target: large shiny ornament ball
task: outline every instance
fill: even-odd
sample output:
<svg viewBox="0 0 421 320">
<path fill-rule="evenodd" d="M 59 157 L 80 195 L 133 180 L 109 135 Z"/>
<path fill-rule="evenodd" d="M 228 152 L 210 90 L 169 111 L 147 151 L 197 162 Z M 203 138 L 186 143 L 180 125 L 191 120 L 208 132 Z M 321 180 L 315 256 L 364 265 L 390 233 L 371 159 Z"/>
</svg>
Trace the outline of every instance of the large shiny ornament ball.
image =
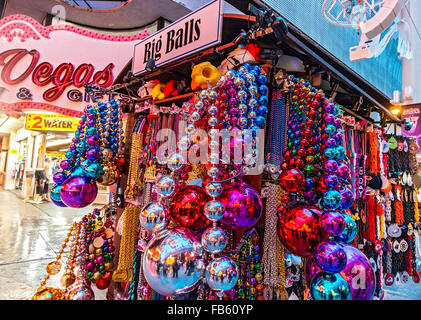
<svg viewBox="0 0 421 320">
<path fill-rule="evenodd" d="M 169 214 L 167 209 L 164 205 L 155 202 L 151 202 L 144 207 L 143 208 L 140 213 L 140 224 L 149 232 L 156 232 L 160 231 L 166 227 L 169 221 Z"/>
<path fill-rule="evenodd" d="M 66 300 L 95 300 L 95 296 L 94 292 L 90 286 L 83 282 L 76 282 L 71 286 L 69 287 L 66 293 Z"/>
<path fill-rule="evenodd" d="M 74 176 L 67 179 L 61 186 L 60 191 L 60 195 L 63 203 L 69 207 L 76 208 L 80 208 L 85 207 L 91 204 L 95 199 L 98 193 L 98 189 L 96 183 L 90 179 L 84 176 Z"/>
<path fill-rule="evenodd" d="M 162 197 L 168 197 L 173 195 L 175 191 L 176 185 L 176 183 L 173 177 L 165 175 L 162 175 L 156 180 L 155 185 L 155 189 L 158 194 Z"/>
<path fill-rule="evenodd" d="M 351 216 L 347 215 L 344 214 L 345 223 L 345 227 L 343 232 L 339 235 L 344 242 L 348 243 L 353 242 L 358 233 L 358 226 L 355 221 Z"/>
<path fill-rule="evenodd" d="M 279 179 L 281 185 L 284 190 L 288 192 L 296 192 L 300 191 L 304 189 L 305 182 L 305 178 L 304 174 L 300 171 L 295 169 L 288 169 L 290 170 L 283 171 L 280 176 Z"/>
<path fill-rule="evenodd" d="M 320 272 L 315 276 L 311 282 L 310 287 L 311 296 L 315 300 L 352 300 L 352 296 L 350 286 L 346 281 L 340 274 L 336 273 L 332 273 Z"/>
<path fill-rule="evenodd" d="M 345 268 L 347 261 L 347 257 L 345 252 L 342 247 L 339 243 L 328 242 L 324 242 L 319 245 L 314 254 L 315 260 L 318 265 L 323 271 L 328 272 L 336 273 L 341 271 Z"/>
<path fill-rule="evenodd" d="M 338 191 L 334 190 L 329 190 L 325 192 L 323 196 L 323 202 L 325 206 L 326 207 L 330 209 L 336 209 L 340 207 L 342 202 L 342 197 L 340 193 Z"/>
<path fill-rule="evenodd" d="M 214 259 L 210 262 L 206 268 L 205 276 L 208 285 L 211 289 L 219 291 L 220 290 L 224 291 L 232 289 L 236 284 L 238 280 L 239 274 L 238 268 L 235 262 L 230 258 L 225 256 Z"/>
<path fill-rule="evenodd" d="M 57 185 L 61 185 L 67 178 L 67 175 L 63 172 L 58 172 L 53 175 L 53 179 L 54 183 L 59 184 Z"/>
<path fill-rule="evenodd" d="M 204 209 L 205 205 L 211 198 L 206 193 L 202 187 L 193 185 L 189 185 L 180 189 L 173 195 L 169 209 L 172 220 L 179 226 L 188 228 L 194 230 L 200 230 L 210 226 L 211 222 L 204 214 Z"/>
<path fill-rule="evenodd" d="M 341 244 L 341 245 L 345 252 L 347 257 L 347 263 L 344 269 L 340 273 L 350 286 L 353 300 L 370 300 L 373 298 L 376 288 L 376 278 L 374 270 L 370 262 L 363 252 L 362 252 L 353 246 L 348 244 Z"/>
<path fill-rule="evenodd" d="M 195 289 L 199 283 L 201 274 L 200 270 L 203 266 L 200 262 L 200 258 L 202 251 L 198 238 L 194 233 L 186 228 L 181 227 L 173 229 L 165 229 L 155 235 L 145 248 L 142 266 L 146 280 L 153 290 L 165 296 L 175 296 L 187 293 Z"/>
<path fill-rule="evenodd" d="M 353 205 L 355 197 L 354 193 L 349 189 L 345 187 L 339 190 L 340 193 L 342 198 L 342 200 L 341 204 L 339 208 L 341 210 L 345 210 L 349 209 Z"/>
<path fill-rule="evenodd" d="M 227 184 L 218 199 L 224 206 L 225 210 L 224 216 L 221 220 L 222 224 L 234 230 L 247 230 L 257 223 L 261 216 L 262 210 L 262 201 L 257 191 L 252 188 L 251 186 L 244 182 L 237 182 L 239 181 Z"/>
<path fill-rule="evenodd" d="M 306 257 L 312 254 L 320 243 L 328 239 L 328 235 L 323 230 L 320 223 L 320 217 L 323 213 L 316 207 L 305 204 L 297 204 L 286 208 L 286 209 L 284 214 L 278 219 L 278 233 L 281 243 L 287 248 L 289 252 L 297 256 Z"/>
<path fill-rule="evenodd" d="M 168 168 L 173 171 L 179 170 L 185 163 L 185 159 L 184 158 L 181 154 L 177 153 L 174 153 L 168 158 L 167 163 Z"/>
<path fill-rule="evenodd" d="M 50 192 L 50 198 L 53 203 L 57 206 L 62 207 L 68 207 L 62 202 L 60 194 L 61 185 L 57 185 L 53 187 Z"/>
<path fill-rule="evenodd" d="M 201 244 L 203 248 L 203 249 L 212 254 L 214 254 L 222 252 L 225 248 L 227 244 L 227 235 L 225 231 L 221 228 L 219 227 L 210 227 L 203 232 L 201 240 Z"/>
<path fill-rule="evenodd" d="M 220 201 L 216 200 L 212 200 L 212 201 L 207 202 L 204 208 L 204 213 L 207 219 L 211 220 L 212 221 L 218 221 L 224 217 L 225 210 L 224 206 Z"/>
<path fill-rule="evenodd" d="M 345 220 L 344 216 L 340 213 L 336 211 L 327 211 L 322 215 L 320 219 L 321 225 L 324 231 L 330 235 L 333 236 L 337 236 L 341 234 L 344 230 L 345 228 Z"/>
</svg>

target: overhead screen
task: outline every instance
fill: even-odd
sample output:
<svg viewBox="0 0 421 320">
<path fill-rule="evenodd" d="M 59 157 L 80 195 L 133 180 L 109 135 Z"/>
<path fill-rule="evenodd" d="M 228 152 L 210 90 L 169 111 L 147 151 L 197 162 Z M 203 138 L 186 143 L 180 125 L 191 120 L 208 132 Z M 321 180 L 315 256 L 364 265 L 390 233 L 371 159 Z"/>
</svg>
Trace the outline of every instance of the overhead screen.
<svg viewBox="0 0 421 320">
<path fill-rule="evenodd" d="M 398 40 L 395 38 L 390 42 L 385 50 L 379 57 L 363 60 L 351 62 L 349 58 L 349 48 L 358 44 L 359 40 L 359 36 L 354 28 L 345 28 L 332 25 L 325 21 L 321 12 L 322 0 L 264 0 L 264 2 L 326 49 L 391 99 L 395 90 L 401 90 L 402 81 L 401 76 L 402 64 L 398 58 L 397 48 Z"/>
</svg>

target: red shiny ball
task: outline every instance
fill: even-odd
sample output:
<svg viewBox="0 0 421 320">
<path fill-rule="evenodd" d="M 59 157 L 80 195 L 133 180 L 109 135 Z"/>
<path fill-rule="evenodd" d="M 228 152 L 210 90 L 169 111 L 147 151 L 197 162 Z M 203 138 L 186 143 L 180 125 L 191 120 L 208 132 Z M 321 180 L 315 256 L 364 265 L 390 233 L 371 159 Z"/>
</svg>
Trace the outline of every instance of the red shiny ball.
<svg viewBox="0 0 421 320">
<path fill-rule="evenodd" d="M 283 189 L 288 192 L 295 192 L 303 190 L 305 182 L 305 178 L 304 174 L 300 171 L 295 169 L 291 169 L 282 172 L 279 178 L 280 183 Z"/>
<path fill-rule="evenodd" d="M 95 283 L 96 287 L 100 290 L 103 290 L 109 287 L 110 283 L 110 281 L 111 280 L 102 278 L 100 279 L 95 281 Z"/>
<path fill-rule="evenodd" d="M 202 187 L 193 185 L 189 185 L 177 191 L 172 198 L 170 208 L 170 214 L 173 221 L 179 226 L 185 227 L 194 230 L 199 230 L 211 225 L 211 221 L 207 219 L 204 213 L 204 207 L 207 202 L 211 200 Z"/>
<path fill-rule="evenodd" d="M 306 257 L 312 254 L 318 245 L 320 243 L 328 239 L 328 234 L 324 232 L 319 219 L 323 212 L 316 207 L 305 204 L 297 204 L 287 208 L 284 214 L 278 218 L 278 234 L 281 242 L 286 247 L 288 251 L 297 256 Z"/>
</svg>

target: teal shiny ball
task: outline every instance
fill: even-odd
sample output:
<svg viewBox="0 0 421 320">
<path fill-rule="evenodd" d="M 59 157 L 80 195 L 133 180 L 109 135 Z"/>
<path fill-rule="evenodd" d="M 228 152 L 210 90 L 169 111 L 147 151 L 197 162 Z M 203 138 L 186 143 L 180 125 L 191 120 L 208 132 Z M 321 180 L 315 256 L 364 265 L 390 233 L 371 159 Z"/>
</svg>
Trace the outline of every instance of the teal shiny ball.
<svg viewBox="0 0 421 320">
<path fill-rule="evenodd" d="M 330 191 L 326 191 L 323 196 L 323 202 L 326 207 L 330 209 L 338 209 L 342 202 L 342 197 L 340 193 L 338 191 L 334 190 L 328 190 Z"/>
<path fill-rule="evenodd" d="M 341 146 L 337 146 L 334 150 L 334 158 L 337 160 L 342 160 L 346 158 L 346 152 L 345 148 Z"/>
<path fill-rule="evenodd" d="M 335 158 L 335 149 L 333 148 L 326 148 L 324 152 L 325 157 L 329 159 L 331 159 Z"/>
<path fill-rule="evenodd" d="M 355 221 L 351 216 L 344 214 L 345 224 L 345 228 L 343 232 L 339 235 L 339 239 L 344 242 L 349 243 L 353 242 L 358 233 L 358 226 Z"/>
<path fill-rule="evenodd" d="M 84 169 L 83 171 L 82 167 L 79 167 L 79 166 L 75 168 L 71 171 L 70 176 L 79 176 L 84 174 Z"/>
<path fill-rule="evenodd" d="M 97 163 L 92 163 L 84 169 L 85 173 L 90 177 L 94 179 L 97 179 L 101 177 L 104 173 L 104 171 L 102 167 Z"/>
<path fill-rule="evenodd" d="M 327 134 L 331 136 L 332 135 L 335 133 L 336 133 L 336 127 L 334 125 L 330 124 L 326 126 L 324 130 Z"/>
<path fill-rule="evenodd" d="M 346 280 L 338 273 L 334 273 L 320 272 L 313 278 L 311 282 L 310 289 L 311 295 L 314 300 L 352 300 L 352 296 L 350 287 Z"/>
</svg>

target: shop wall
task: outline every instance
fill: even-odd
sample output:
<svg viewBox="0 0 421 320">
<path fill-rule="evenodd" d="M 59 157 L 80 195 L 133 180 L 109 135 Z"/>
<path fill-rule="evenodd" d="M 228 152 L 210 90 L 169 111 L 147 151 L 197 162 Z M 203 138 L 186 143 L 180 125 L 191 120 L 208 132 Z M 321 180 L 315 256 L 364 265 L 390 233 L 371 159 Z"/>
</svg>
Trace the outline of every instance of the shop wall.
<svg viewBox="0 0 421 320">
<path fill-rule="evenodd" d="M 413 20 L 414 24 L 418 27 L 418 33 L 413 26 L 411 22 L 410 24 L 413 29 L 411 33 L 411 41 L 414 51 L 413 59 L 409 60 L 403 59 L 402 82 L 402 99 L 405 104 L 410 104 L 421 103 L 421 83 L 419 80 L 419 76 L 421 73 L 421 1 L 415 0 L 409 2 L 408 6 L 410 7 L 410 16 L 405 9 L 404 12 L 404 17 L 409 21 Z"/>
<path fill-rule="evenodd" d="M 335 26 L 330 24 L 324 20 L 321 11 L 323 0 L 263 0 L 266 3 L 319 44 L 389 97 L 392 98 L 395 90 L 401 90 L 402 78 L 402 63 L 398 58 L 397 46 L 398 40 L 394 39 L 390 42 L 385 50 L 379 57 L 363 60 L 351 62 L 349 58 L 349 48 L 358 45 L 360 37 L 355 29 Z M 419 0 L 415 0 L 414 2 L 420 2 Z"/>
</svg>

